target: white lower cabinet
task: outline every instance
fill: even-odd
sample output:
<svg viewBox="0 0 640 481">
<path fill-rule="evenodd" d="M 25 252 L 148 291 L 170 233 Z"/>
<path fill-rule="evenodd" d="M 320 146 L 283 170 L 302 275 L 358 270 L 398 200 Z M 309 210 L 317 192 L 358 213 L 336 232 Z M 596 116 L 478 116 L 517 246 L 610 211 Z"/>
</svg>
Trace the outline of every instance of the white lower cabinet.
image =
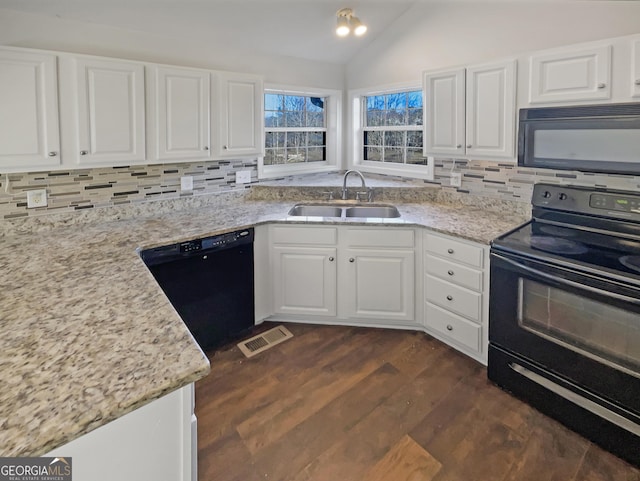
<svg viewBox="0 0 640 481">
<path fill-rule="evenodd" d="M 49 457 L 72 457 L 73 479 L 99 481 L 109 481 L 116 479 L 123 481 L 197 481 L 197 446 L 193 385 L 191 384 L 164 396 L 43 455 Z"/>
<path fill-rule="evenodd" d="M 488 337 L 488 256 L 487 247 L 474 243 L 443 235 L 427 232 L 424 239 L 425 278 L 424 285 L 424 321 L 425 329 L 436 337 L 476 359 L 486 364 Z"/>
<path fill-rule="evenodd" d="M 332 226 L 295 226 L 273 225 L 270 232 L 271 244 L 270 248 L 273 312 L 276 317 L 284 315 L 299 321 L 318 322 L 351 323 L 363 323 L 395 327 L 399 324 L 415 324 L 415 233 L 413 229 L 336 227 Z"/>
</svg>

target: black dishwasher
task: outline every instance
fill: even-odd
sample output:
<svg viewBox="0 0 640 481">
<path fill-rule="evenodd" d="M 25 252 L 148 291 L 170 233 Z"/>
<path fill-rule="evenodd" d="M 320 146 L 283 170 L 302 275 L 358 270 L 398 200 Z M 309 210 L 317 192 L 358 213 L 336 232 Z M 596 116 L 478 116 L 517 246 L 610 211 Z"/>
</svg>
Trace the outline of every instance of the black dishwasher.
<svg viewBox="0 0 640 481">
<path fill-rule="evenodd" d="M 253 251 L 254 229 L 247 229 L 140 251 L 141 257 L 172 304 L 204 351 L 209 350 L 239 336 L 254 325 L 254 256 Z"/>
</svg>

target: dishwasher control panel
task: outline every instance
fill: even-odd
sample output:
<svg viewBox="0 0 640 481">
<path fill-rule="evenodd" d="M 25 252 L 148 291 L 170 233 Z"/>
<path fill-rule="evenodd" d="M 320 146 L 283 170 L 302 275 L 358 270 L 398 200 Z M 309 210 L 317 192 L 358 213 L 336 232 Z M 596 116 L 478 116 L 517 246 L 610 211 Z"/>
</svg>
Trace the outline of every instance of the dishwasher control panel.
<svg viewBox="0 0 640 481">
<path fill-rule="evenodd" d="M 202 250 L 203 246 L 202 245 L 202 241 L 199 239 L 195 240 L 179 243 L 179 252 L 182 253 L 196 252 Z"/>
</svg>

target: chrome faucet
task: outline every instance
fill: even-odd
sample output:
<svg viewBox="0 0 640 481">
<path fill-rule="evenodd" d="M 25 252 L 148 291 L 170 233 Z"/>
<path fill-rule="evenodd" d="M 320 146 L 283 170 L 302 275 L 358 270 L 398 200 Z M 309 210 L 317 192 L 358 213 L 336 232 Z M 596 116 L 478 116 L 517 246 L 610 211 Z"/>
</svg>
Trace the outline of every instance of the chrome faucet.
<svg viewBox="0 0 640 481">
<path fill-rule="evenodd" d="M 346 171 L 343 178 L 343 185 L 341 195 L 342 200 L 346 200 L 348 197 L 347 184 L 347 180 L 348 176 L 352 173 L 357 174 L 360 178 L 361 182 L 361 186 L 364 190 L 367 195 L 367 199 L 370 203 L 372 200 L 372 194 L 373 194 L 372 190 L 366 187 L 365 179 L 363 175 L 360 171 L 353 169 Z M 363 193 L 359 192 L 357 194 L 357 198 L 359 201 L 360 195 Z"/>
</svg>

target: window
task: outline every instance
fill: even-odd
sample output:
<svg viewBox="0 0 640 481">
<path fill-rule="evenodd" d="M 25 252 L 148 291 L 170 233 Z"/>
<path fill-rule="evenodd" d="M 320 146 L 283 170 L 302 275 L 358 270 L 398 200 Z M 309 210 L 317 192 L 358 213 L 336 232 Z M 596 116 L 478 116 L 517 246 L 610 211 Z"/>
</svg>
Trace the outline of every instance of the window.
<svg viewBox="0 0 640 481">
<path fill-rule="evenodd" d="M 426 165 L 426 159 L 422 157 L 423 135 L 423 106 L 421 90 L 410 90 L 383 94 L 362 96 L 362 135 L 363 161 L 397 164 Z"/>
<path fill-rule="evenodd" d="M 326 113 L 327 98 L 304 95 L 291 95 L 280 93 L 265 93 L 265 150 L 264 165 L 269 166 L 283 164 L 293 164 L 319 162 L 324 162 L 327 158 L 327 128 Z"/>
</svg>

